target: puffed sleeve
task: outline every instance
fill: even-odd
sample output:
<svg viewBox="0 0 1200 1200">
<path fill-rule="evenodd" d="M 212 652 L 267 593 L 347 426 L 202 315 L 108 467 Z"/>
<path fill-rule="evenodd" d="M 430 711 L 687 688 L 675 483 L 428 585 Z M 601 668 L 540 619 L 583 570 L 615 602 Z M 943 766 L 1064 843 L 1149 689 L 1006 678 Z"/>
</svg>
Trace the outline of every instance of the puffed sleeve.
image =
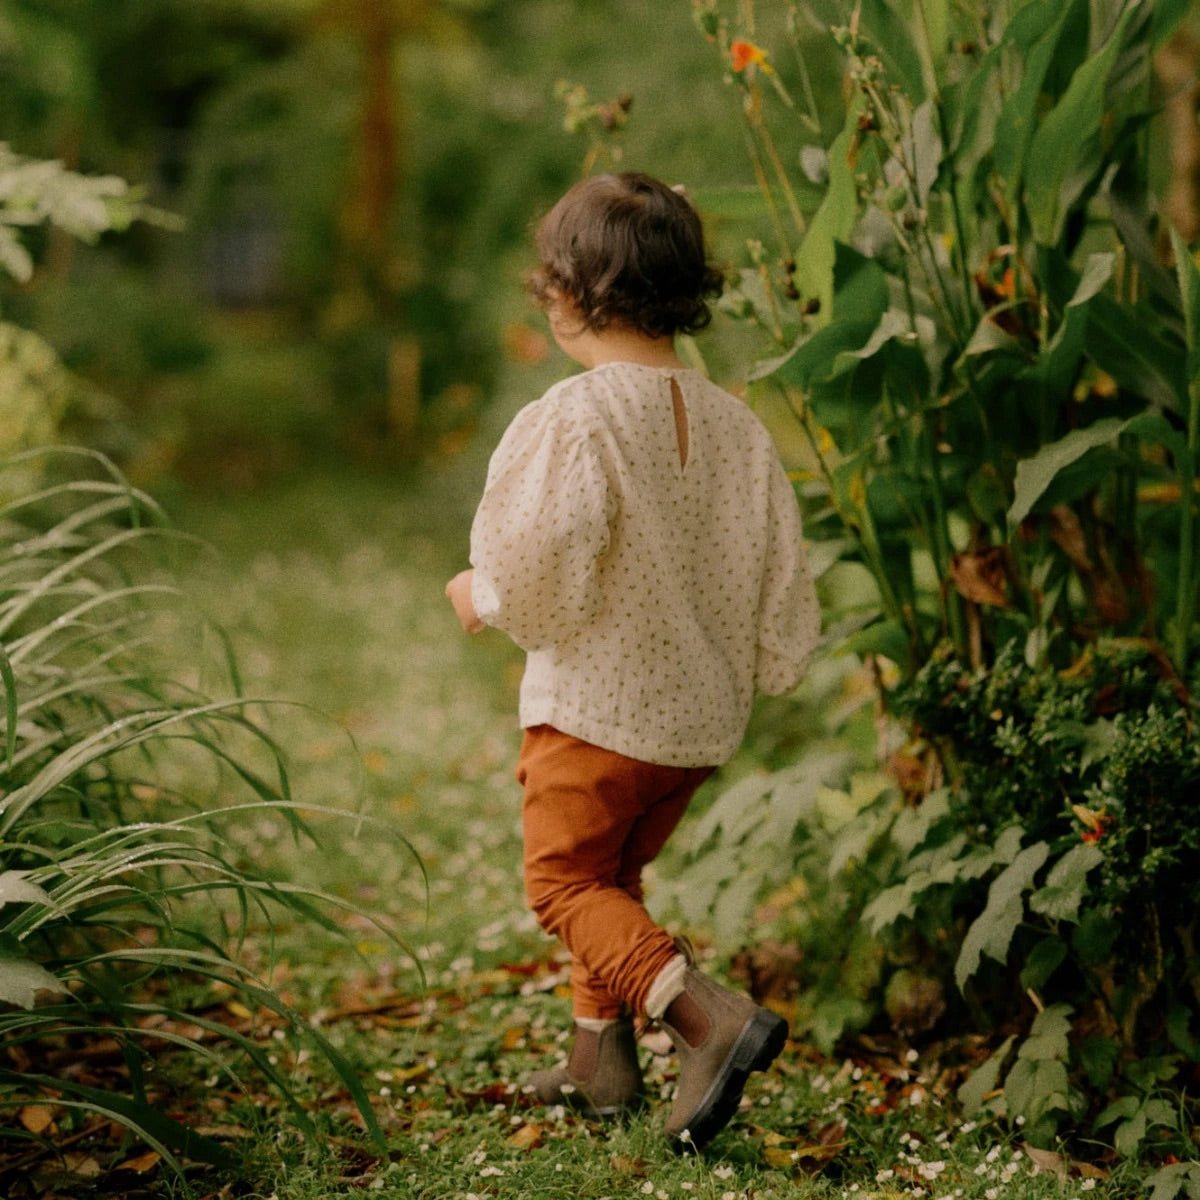
<svg viewBox="0 0 1200 1200">
<path fill-rule="evenodd" d="M 491 458 L 484 492 L 473 522 L 471 534 L 472 598 L 480 620 L 505 632 L 524 650 L 534 650 L 561 642 L 593 619 L 602 604 L 597 562 L 609 546 L 609 498 L 606 477 L 583 417 L 541 400 L 524 408 L 511 424 Z"/>
<path fill-rule="evenodd" d="M 759 690 L 772 695 L 784 694 L 798 684 L 815 648 L 820 630 L 819 607 L 804 548 L 800 512 L 792 485 L 781 464 L 776 463 L 771 479 L 768 508 L 768 534 L 759 609 L 759 631 L 755 682 Z"/>
</svg>

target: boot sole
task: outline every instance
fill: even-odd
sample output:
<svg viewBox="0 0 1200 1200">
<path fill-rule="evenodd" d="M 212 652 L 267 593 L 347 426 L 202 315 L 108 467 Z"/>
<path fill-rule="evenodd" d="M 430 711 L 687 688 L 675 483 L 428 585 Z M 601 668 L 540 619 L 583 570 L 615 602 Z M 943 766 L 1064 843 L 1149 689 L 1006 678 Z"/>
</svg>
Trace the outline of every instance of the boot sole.
<svg viewBox="0 0 1200 1200">
<path fill-rule="evenodd" d="M 738 1109 L 749 1073 L 767 1069 L 784 1048 L 788 1033 L 787 1023 L 780 1016 L 760 1008 L 746 1023 L 685 1130 L 672 1137 L 672 1149 L 677 1153 L 694 1153 L 703 1147 L 727 1124 Z"/>
<path fill-rule="evenodd" d="M 571 1093 L 561 1093 L 556 1096 L 537 1095 L 538 1102 L 547 1106 L 560 1105 L 572 1112 L 587 1119 L 605 1123 L 613 1121 L 623 1122 L 632 1119 L 643 1112 L 649 1106 L 645 1094 L 641 1093 L 632 1098 L 609 1105 L 598 1106 L 585 1097 L 579 1090 Z"/>
</svg>

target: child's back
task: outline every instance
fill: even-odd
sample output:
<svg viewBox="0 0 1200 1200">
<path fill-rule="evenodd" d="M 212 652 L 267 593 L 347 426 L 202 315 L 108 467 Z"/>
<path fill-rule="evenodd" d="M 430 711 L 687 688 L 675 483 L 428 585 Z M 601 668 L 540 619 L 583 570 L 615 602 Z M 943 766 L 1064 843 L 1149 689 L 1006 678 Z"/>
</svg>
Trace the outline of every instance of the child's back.
<svg viewBox="0 0 1200 1200">
<path fill-rule="evenodd" d="M 795 502 L 769 433 L 745 405 L 694 371 L 617 361 L 565 380 L 519 415 L 496 453 L 471 540 L 478 587 L 490 593 L 488 620 L 506 630 L 530 652 L 521 698 L 522 724 L 549 724 L 637 759 L 672 765 L 707 765 L 727 759 L 741 741 L 755 688 L 773 693 L 792 686 L 816 640 L 818 614 L 802 564 L 801 532 Z"/>
</svg>

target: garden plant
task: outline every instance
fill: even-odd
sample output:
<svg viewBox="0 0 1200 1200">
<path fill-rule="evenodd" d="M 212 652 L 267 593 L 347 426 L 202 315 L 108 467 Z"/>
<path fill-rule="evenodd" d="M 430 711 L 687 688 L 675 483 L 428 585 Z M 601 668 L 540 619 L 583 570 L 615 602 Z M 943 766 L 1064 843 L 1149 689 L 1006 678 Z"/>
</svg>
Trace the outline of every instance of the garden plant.
<svg viewBox="0 0 1200 1200">
<path fill-rule="evenodd" d="M 3 692 L 0 785 L 0 1110 L 21 1119 L 0 1122 L 6 1154 L 12 1139 L 23 1139 L 5 1181 L 31 1180 L 30 1168 L 70 1132 L 72 1142 L 116 1123 L 141 1142 L 140 1171 L 160 1161 L 179 1174 L 187 1161 L 233 1170 L 240 1155 L 162 1108 L 164 1055 L 173 1054 L 216 1079 L 277 1089 L 303 1128 L 312 1124 L 258 1030 L 263 1024 L 306 1042 L 337 1073 L 379 1146 L 384 1141 L 361 1082 L 339 1051 L 285 999 L 243 951 L 247 937 L 269 928 L 280 915 L 334 932 L 356 906 L 255 861 L 262 839 L 290 839 L 297 849 L 319 845 L 310 823 L 342 818 L 361 825 L 363 814 L 304 803 L 292 791 L 289 757 L 257 707 L 239 693 L 236 662 L 219 629 L 205 622 L 175 581 L 188 539 L 171 530 L 155 500 L 134 488 L 103 456 L 83 450 L 21 448 L 51 440 L 70 398 L 71 381 L 48 346 L 29 330 L 1 322 L 5 446 L 0 464 L 0 680 Z M 56 163 L 18 158 L 5 149 L 0 154 L 0 258 L 19 280 L 33 264 L 18 234 L 51 222 L 88 241 L 147 212 L 122 180 L 79 176 Z M 404 955 L 408 949 L 387 926 L 362 913 Z"/>
<path fill-rule="evenodd" d="M 1200 1030 L 1198 927 L 1200 739 L 1196 738 L 1198 536 L 1197 469 L 1200 446 L 1200 273 L 1184 235 L 1163 216 L 1160 111 L 1178 97 L 1155 86 L 1154 57 L 1185 22 L 1187 5 L 1038 0 L 985 6 L 932 0 L 766 5 L 696 0 L 693 12 L 742 108 L 761 201 L 717 190 L 702 197 L 716 217 L 755 218 L 761 231 L 726 307 L 770 339 L 753 379 L 759 401 L 790 415 L 808 447 L 796 466 L 815 555 L 822 556 L 830 643 L 863 657 L 877 681 L 878 770 L 819 751 L 721 797 L 697 831 L 690 887 L 721 884 L 730 927 L 752 914 L 763 895 L 747 882 L 746 863 L 768 863 L 768 882 L 799 875 L 791 914 L 776 918 L 800 944 L 809 1031 L 827 1046 L 852 1031 L 891 1027 L 913 1035 L 991 1028 L 993 1052 L 959 1092 L 968 1114 L 1001 1113 L 1039 1147 L 1072 1137 L 1162 1166 L 1164 1188 L 1200 1188 L 1193 1131 Z M 838 52 L 845 65 L 845 106 L 837 121 L 813 102 L 807 66 Z"/>
</svg>

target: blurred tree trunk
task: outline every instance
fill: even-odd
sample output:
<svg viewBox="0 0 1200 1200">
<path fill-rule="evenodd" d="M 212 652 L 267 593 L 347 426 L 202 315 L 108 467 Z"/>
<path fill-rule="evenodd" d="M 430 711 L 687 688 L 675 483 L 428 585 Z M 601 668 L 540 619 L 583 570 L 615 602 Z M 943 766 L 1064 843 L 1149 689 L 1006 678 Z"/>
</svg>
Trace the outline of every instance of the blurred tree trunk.
<svg viewBox="0 0 1200 1200">
<path fill-rule="evenodd" d="M 401 171 L 404 117 L 395 69 L 401 37 L 422 27 L 432 9 L 431 0 L 331 0 L 320 12 L 319 21 L 351 30 L 361 46 L 363 87 L 353 163 L 338 223 L 343 246 L 342 262 L 349 277 L 344 284 L 349 290 L 362 292 L 387 329 L 385 420 L 389 438 L 404 453 L 413 449 L 420 409 L 421 351 L 415 335 L 405 329 L 398 232 L 392 227 L 397 198 L 403 185 Z"/>
<path fill-rule="evenodd" d="M 1192 244 L 1200 234 L 1200 104 L 1200 41 L 1193 29 L 1185 26 L 1159 51 L 1155 61 L 1155 69 L 1165 94 L 1165 112 L 1171 174 L 1170 184 L 1164 203 L 1165 214 L 1187 243 Z"/>
</svg>

